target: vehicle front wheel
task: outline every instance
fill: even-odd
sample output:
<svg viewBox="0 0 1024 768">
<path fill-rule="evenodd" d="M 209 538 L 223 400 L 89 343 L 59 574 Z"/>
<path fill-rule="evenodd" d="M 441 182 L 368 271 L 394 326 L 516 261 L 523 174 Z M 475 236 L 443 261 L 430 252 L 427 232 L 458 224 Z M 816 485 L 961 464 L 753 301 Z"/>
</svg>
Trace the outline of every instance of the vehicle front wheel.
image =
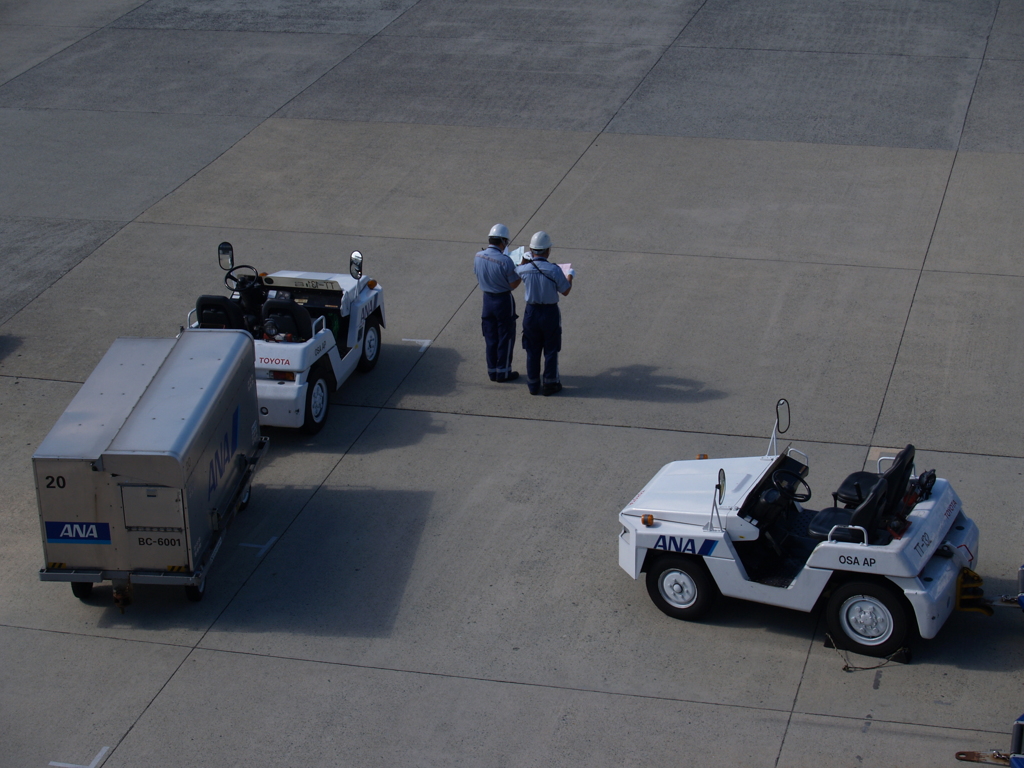
<svg viewBox="0 0 1024 768">
<path fill-rule="evenodd" d="M 868 656 L 885 657 L 894 653 L 904 646 L 908 638 L 910 624 L 907 611 L 899 595 L 893 590 L 883 585 L 871 582 L 849 582 L 837 588 L 830 597 L 826 610 L 826 623 L 833 642 L 839 647 Z"/>
<path fill-rule="evenodd" d="M 314 369 L 311 373 L 307 388 L 304 421 L 302 429 L 305 433 L 316 434 L 322 429 L 326 421 L 329 409 L 329 398 L 331 390 L 329 378 L 319 369 Z"/>
<path fill-rule="evenodd" d="M 362 351 L 357 367 L 362 372 L 367 372 L 373 369 L 377 363 L 380 353 L 381 338 L 379 322 L 375 319 L 368 319 L 364 329 L 364 337 Z"/>
<path fill-rule="evenodd" d="M 80 599 L 86 599 L 91 596 L 93 589 L 93 582 L 71 582 L 71 586 L 74 596 Z"/>
<path fill-rule="evenodd" d="M 646 579 L 647 590 L 654 604 L 663 612 L 670 617 L 683 620 L 695 620 L 703 616 L 712 605 L 716 595 L 715 585 L 701 562 L 693 558 L 676 556 L 664 556 L 655 560 L 647 570 Z"/>
</svg>

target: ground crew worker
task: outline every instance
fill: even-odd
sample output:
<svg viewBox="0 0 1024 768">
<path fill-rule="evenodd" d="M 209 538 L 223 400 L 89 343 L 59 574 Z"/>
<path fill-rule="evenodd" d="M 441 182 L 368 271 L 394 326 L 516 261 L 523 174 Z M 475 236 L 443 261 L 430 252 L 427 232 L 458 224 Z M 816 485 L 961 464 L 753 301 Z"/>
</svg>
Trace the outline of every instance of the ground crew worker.
<svg viewBox="0 0 1024 768">
<path fill-rule="evenodd" d="M 552 244 L 549 235 L 542 230 L 534 234 L 530 242 L 531 258 L 515 270 L 524 282 L 526 307 L 523 326 L 523 344 L 527 357 L 527 384 L 531 394 L 549 396 L 562 390 L 558 368 L 558 353 L 561 348 L 561 334 L 560 311 L 558 307 L 559 295 L 567 296 L 571 290 L 574 271 L 570 270 L 568 277 L 564 274 L 559 266 L 548 263 L 548 258 Z M 541 354 L 544 359 L 544 370 L 541 378 L 540 365 Z"/>
<path fill-rule="evenodd" d="M 513 381 L 519 377 L 519 373 L 511 369 L 516 331 L 516 318 L 515 303 L 511 291 L 522 282 L 515 270 L 515 264 L 506 252 L 510 240 L 509 229 L 504 224 L 495 224 L 490 230 L 487 249 L 477 253 L 474 260 L 474 271 L 483 295 L 482 320 L 482 332 L 485 339 L 485 351 L 489 380 L 500 382 Z"/>
</svg>

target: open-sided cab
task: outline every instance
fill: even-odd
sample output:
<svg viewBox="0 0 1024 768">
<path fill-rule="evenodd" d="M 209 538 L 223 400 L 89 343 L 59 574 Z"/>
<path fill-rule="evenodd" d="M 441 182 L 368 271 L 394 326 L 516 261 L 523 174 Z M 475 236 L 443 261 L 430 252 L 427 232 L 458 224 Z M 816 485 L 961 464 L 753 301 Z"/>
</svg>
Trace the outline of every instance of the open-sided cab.
<svg viewBox="0 0 1024 768">
<path fill-rule="evenodd" d="M 832 496 L 832 504 L 816 510 L 805 506 L 811 497 L 808 457 L 791 447 L 777 452 L 776 435 L 788 429 L 788 404 L 781 400 L 767 456 L 677 461 L 666 464 L 620 512 L 619 565 L 634 578 L 646 572 L 648 590 L 657 607 L 674 618 L 695 619 L 703 615 L 717 594 L 809 612 L 827 594 L 830 633 L 837 644 L 871 655 L 889 655 L 902 647 L 914 619 L 921 637 L 933 638 L 955 608 L 991 612 L 982 596 L 977 568 L 979 532 L 950 483 L 929 473 L 913 474 L 914 447 L 909 445 L 876 472 L 854 472 Z"/>
<path fill-rule="evenodd" d="M 237 328 L 249 331 L 254 337 L 257 388 L 261 425 L 300 428 L 312 433 L 320 430 L 326 420 L 330 395 L 357 369 L 368 372 L 377 364 L 381 343 L 380 331 L 385 324 L 383 289 L 376 281 L 362 274 L 363 255 L 356 250 L 351 256 L 349 274 L 282 270 L 267 275 L 248 265 L 235 266 L 232 244 L 222 242 L 217 253 L 231 296 L 201 296 L 189 317 L 190 328 Z"/>
</svg>

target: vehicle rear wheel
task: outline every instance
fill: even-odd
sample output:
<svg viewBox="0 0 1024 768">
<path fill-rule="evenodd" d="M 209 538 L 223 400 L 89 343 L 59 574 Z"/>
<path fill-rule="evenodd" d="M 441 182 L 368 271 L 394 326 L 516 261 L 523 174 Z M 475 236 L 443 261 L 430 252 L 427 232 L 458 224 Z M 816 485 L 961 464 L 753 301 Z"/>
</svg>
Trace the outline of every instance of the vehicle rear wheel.
<svg viewBox="0 0 1024 768">
<path fill-rule="evenodd" d="M 836 645 L 847 650 L 874 657 L 886 657 L 896 652 L 905 645 L 909 632 L 908 613 L 899 595 L 893 590 L 881 584 L 870 582 L 847 582 L 836 589 L 830 597 L 826 610 L 826 621 L 831 638 Z"/>
<path fill-rule="evenodd" d="M 329 377 L 325 374 L 322 367 L 317 367 L 311 372 L 307 388 L 304 421 L 302 429 L 305 433 L 316 434 L 322 429 L 326 421 L 329 409 L 329 398 L 331 389 Z"/>
<path fill-rule="evenodd" d="M 205 578 L 199 585 L 189 585 L 185 586 L 185 594 L 187 599 L 191 602 L 200 602 L 203 598 L 205 594 Z"/>
<path fill-rule="evenodd" d="M 694 558 L 675 556 L 663 556 L 654 561 L 648 569 L 646 576 L 646 584 L 649 595 L 656 606 L 668 616 L 683 620 L 695 620 L 704 615 L 713 603 L 716 593 L 716 589 L 703 564 Z"/>
<path fill-rule="evenodd" d="M 356 368 L 362 372 L 368 372 L 374 368 L 379 358 L 381 338 L 379 322 L 375 318 L 367 319 L 364 330 L 364 336 L 361 356 Z"/>
<path fill-rule="evenodd" d="M 71 586 L 74 596 L 80 599 L 86 599 L 91 596 L 93 589 L 93 582 L 71 582 Z"/>
</svg>

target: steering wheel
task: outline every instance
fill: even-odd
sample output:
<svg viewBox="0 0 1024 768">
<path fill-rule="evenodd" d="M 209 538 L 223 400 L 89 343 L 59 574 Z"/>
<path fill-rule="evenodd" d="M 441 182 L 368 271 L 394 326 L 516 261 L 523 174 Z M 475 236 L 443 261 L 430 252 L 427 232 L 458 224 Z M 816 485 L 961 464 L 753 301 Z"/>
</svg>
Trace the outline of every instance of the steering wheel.
<svg viewBox="0 0 1024 768">
<path fill-rule="evenodd" d="M 784 469 L 780 469 L 773 473 L 771 479 L 773 485 L 783 497 L 790 501 L 798 502 L 802 503 L 810 500 L 811 496 L 811 489 L 804 479 L 794 472 Z M 801 493 L 799 491 L 800 486 L 804 486 L 805 492 Z"/>
<path fill-rule="evenodd" d="M 254 267 L 247 265 L 239 265 L 228 271 L 224 276 L 224 282 L 227 288 L 232 291 L 242 290 L 250 287 L 259 280 L 259 273 Z M 250 270 L 252 274 L 236 274 L 241 270 Z"/>
</svg>

